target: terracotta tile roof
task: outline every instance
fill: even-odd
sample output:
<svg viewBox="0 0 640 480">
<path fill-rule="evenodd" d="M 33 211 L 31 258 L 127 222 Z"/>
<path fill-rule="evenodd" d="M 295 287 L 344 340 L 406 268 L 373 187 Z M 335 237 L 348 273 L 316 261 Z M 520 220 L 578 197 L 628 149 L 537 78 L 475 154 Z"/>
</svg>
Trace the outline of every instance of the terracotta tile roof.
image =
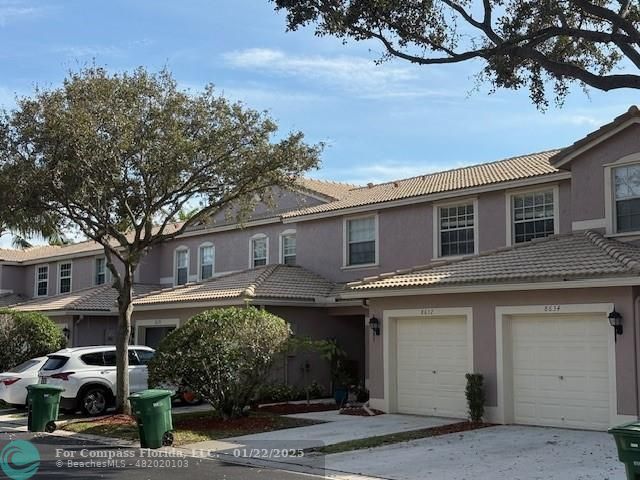
<svg viewBox="0 0 640 480">
<path fill-rule="evenodd" d="M 313 301 L 317 298 L 330 296 L 335 287 L 333 283 L 299 266 L 270 265 L 230 274 L 199 283 L 194 283 L 162 290 L 140 297 L 134 301 L 134 305 L 140 305 L 237 299 L 243 300 L 256 298 L 267 299 L 300 300 Z"/>
<path fill-rule="evenodd" d="M 19 262 L 43 258 L 54 257 L 73 254 L 96 251 L 102 250 L 102 246 L 92 241 L 84 241 L 64 246 L 54 246 L 48 245 L 36 246 L 22 250 L 18 249 L 12 249 L 0 248 L 0 260 Z"/>
<path fill-rule="evenodd" d="M 321 195 L 329 199 L 338 200 L 345 198 L 349 193 L 352 190 L 360 187 L 356 185 L 339 182 L 313 179 L 307 177 L 303 177 L 298 180 L 299 185 L 304 189 Z"/>
<path fill-rule="evenodd" d="M 600 127 L 596 130 L 590 133 L 584 137 L 576 141 L 572 144 L 556 153 L 550 160 L 551 164 L 556 164 L 564 159 L 569 155 L 582 147 L 615 129 L 629 120 L 636 118 L 640 118 L 640 110 L 637 106 L 633 105 L 628 110 L 628 111 L 618 116 L 611 122 Z"/>
<path fill-rule="evenodd" d="M 0 308 L 7 307 L 26 301 L 26 297 L 22 295 L 13 293 L 6 293 L 4 294 L 0 294 Z"/>
<path fill-rule="evenodd" d="M 396 181 L 352 189 L 347 192 L 345 197 L 337 201 L 302 209 L 283 214 L 283 218 L 288 218 L 311 214 L 327 212 L 396 200 L 439 193 L 540 176 L 556 173 L 560 171 L 549 163 L 549 159 L 560 150 L 551 150 L 527 155 L 514 157 L 503 160 L 424 175 Z"/>
<path fill-rule="evenodd" d="M 637 276 L 640 285 L 640 247 L 605 238 L 597 232 L 588 231 L 584 233 L 554 236 L 515 246 L 496 250 L 467 258 L 445 262 L 435 262 L 429 265 L 367 278 L 347 285 L 351 291 L 378 289 L 456 286 L 480 284 L 512 284 L 535 281 L 554 281 L 623 276 Z"/>
<path fill-rule="evenodd" d="M 88 288 L 65 294 L 48 297 L 36 298 L 11 307 L 21 311 L 105 311 L 117 311 L 117 291 L 110 285 L 103 285 L 95 287 Z M 160 285 L 138 284 L 134 284 L 134 298 L 161 289 Z"/>
</svg>

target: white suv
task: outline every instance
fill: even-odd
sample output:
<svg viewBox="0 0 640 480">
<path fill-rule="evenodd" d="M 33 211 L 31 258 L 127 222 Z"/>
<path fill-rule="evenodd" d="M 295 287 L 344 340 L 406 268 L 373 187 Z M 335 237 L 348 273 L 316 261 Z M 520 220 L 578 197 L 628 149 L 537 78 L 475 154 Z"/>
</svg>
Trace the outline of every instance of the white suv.
<svg viewBox="0 0 640 480">
<path fill-rule="evenodd" d="M 47 360 L 39 372 L 40 383 L 53 384 L 63 388 L 60 407 L 65 410 L 74 412 L 79 409 L 92 416 L 104 414 L 108 407 L 114 404 L 116 393 L 116 351 L 115 346 L 93 346 L 85 347 L 67 348 L 49 355 Z M 147 389 L 148 372 L 147 367 L 148 362 L 153 358 L 155 351 L 147 346 L 129 346 L 129 373 L 130 391 L 134 392 Z"/>
</svg>

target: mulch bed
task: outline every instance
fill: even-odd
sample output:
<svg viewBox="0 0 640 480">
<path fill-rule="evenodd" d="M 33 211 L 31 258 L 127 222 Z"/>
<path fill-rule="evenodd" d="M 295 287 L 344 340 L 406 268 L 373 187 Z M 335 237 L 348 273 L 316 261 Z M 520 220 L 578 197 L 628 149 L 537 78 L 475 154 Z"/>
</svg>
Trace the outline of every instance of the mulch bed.
<svg viewBox="0 0 640 480">
<path fill-rule="evenodd" d="M 447 435 L 446 434 L 463 432 L 468 431 L 495 426 L 495 424 L 479 422 L 463 421 L 465 422 L 460 422 L 441 426 L 437 427 L 432 427 L 428 430 L 433 433 L 431 436 Z"/>
<path fill-rule="evenodd" d="M 283 404 L 264 406 L 257 408 L 257 411 L 262 412 L 267 412 L 280 415 L 296 414 L 303 413 L 319 412 L 337 410 L 338 406 L 334 404 L 326 403 L 313 403 L 311 404 Z"/>
<path fill-rule="evenodd" d="M 375 409 L 369 408 L 369 411 L 375 415 L 371 415 L 365 410 L 361 407 L 344 407 L 339 413 L 343 415 L 362 416 L 375 416 L 380 415 L 385 413 Z"/>
<path fill-rule="evenodd" d="M 257 431 L 264 430 L 271 430 L 274 425 L 274 418 L 266 416 L 250 416 L 233 419 L 224 420 L 221 418 L 213 417 L 196 418 L 192 418 L 174 421 L 174 425 L 175 429 L 198 431 L 225 430 L 226 431 L 242 431 L 253 430 Z"/>
<path fill-rule="evenodd" d="M 91 418 L 81 418 L 75 419 L 68 423 L 81 423 L 90 422 L 101 425 L 131 425 L 137 423 L 134 417 L 129 415 L 121 414 L 112 415 L 93 419 Z"/>
</svg>

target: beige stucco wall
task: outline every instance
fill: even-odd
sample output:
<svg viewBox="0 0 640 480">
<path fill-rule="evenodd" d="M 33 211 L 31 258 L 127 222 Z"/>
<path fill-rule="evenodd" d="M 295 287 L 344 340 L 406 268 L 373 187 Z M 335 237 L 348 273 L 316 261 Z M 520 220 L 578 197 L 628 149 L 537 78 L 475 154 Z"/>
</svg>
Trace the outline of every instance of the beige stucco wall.
<svg viewBox="0 0 640 480">
<path fill-rule="evenodd" d="M 605 218 L 604 165 L 615 162 L 623 157 L 640 151 L 640 125 L 635 124 L 573 159 L 566 167 L 571 170 L 573 187 L 571 197 L 572 215 L 573 221 L 591 220 Z"/>
<path fill-rule="evenodd" d="M 616 380 L 618 397 L 618 413 L 622 415 L 636 415 L 637 384 L 634 365 L 637 361 L 635 354 L 635 348 L 637 341 L 637 322 L 634 309 L 634 292 L 632 287 L 543 290 L 532 290 L 528 291 L 432 295 L 370 299 L 370 313 L 383 321 L 384 310 L 399 309 L 469 307 L 473 308 L 474 369 L 485 376 L 487 399 L 487 406 L 497 406 L 496 307 L 503 306 L 558 305 L 577 304 L 613 303 L 624 319 L 625 332 L 618 339 L 615 347 L 616 366 Z M 384 398 L 383 352 L 384 334 L 374 337 L 367 331 L 368 366 L 368 385 L 373 398 Z"/>
</svg>

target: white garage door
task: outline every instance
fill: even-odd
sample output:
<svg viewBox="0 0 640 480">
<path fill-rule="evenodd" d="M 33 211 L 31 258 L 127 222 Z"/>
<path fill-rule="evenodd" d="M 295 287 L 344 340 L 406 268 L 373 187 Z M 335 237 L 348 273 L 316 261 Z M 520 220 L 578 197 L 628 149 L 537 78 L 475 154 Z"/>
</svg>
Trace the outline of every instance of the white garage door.
<svg viewBox="0 0 640 480">
<path fill-rule="evenodd" d="M 550 315 L 533 317 L 513 317 L 511 325 L 512 338 L 514 413 L 514 423 L 605 430 L 609 425 L 609 389 L 608 344 L 609 328 L 606 320 L 602 316 L 586 315 L 566 316 Z"/>
<path fill-rule="evenodd" d="M 400 413 L 443 416 L 448 417 L 466 417 L 466 403 L 464 391 L 466 382 L 465 375 L 468 371 L 467 328 L 465 317 L 431 317 L 427 318 L 405 318 L 397 320 L 397 406 Z"/>
</svg>

